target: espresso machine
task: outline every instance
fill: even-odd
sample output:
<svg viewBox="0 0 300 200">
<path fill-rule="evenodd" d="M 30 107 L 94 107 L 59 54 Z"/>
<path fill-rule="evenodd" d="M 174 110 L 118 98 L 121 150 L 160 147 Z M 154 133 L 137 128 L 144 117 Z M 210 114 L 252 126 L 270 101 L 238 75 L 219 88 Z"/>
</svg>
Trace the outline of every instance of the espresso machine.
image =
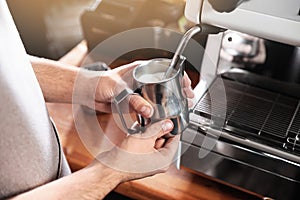
<svg viewBox="0 0 300 200">
<path fill-rule="evenodd" d="M 300 0 L 186 0 L 185 15 L 187 19 L 201 26 L 211 26 L 219 29 L 218 33 L 210 34 L 207 40 L 203 57 L 198 67 L 202 78 L 195 88 L 197 100 L 195 105 L 190 114 L 190 125 L 183 133 L 181 137 L 179 168 L 196 173 L 203 174 L 223 183 L 273 199 L 300 199 L 300 56 Z M 266 62 L 254 66 L 242 65 L 237 66 L 229 62 L 223 63 L 220 53 L 226 34 L 223 30 L 233 30 L 261 38 L 265 41 L 266 51 Z"/>
</svg>

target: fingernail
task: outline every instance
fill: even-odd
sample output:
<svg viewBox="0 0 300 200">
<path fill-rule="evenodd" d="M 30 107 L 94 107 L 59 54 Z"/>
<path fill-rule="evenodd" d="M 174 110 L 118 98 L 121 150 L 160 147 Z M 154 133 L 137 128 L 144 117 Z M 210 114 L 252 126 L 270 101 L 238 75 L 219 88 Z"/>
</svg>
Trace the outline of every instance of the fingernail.
<svg viewBox="0 0 300 200">
<path fill-rule="evenodd" d="M 142 112 L 140 113 L 144 113 L 142 114 L 149 116 L 151 113 L 151 109 L 149 107 L 145 106 L 143 106 L 140 111 Z"/>
<path fill-rule="evenodd" d="M 167 121 L 168 122 L 164 122 L 162 125 L 162 128 L 164 132 L 171 130 L 173 128 L 173 124 L 171 122 Z"/>
</svg>

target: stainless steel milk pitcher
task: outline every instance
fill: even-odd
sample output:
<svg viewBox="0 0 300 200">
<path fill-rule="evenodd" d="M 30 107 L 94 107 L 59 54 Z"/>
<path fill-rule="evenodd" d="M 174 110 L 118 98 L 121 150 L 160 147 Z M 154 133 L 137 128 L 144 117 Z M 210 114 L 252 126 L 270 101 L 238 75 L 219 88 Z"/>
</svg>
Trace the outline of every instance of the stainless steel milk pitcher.
<svg viewBox="0 0 300 200">
<path fill-rule="evenodd" d="M 181 133 L 187 126 L 189 122 L 189 117 L 188 102 L 185 94 L 182 88 L 184 71 L 185 58 L 181 56 L 180 60 L 169 78 L 165 78 L 164 75 L 171 61 L 170 59 L 160 58 L 151 60 L 136 67 L 133 71 L 134 84 L 136 88 L 134 92 L 130 89 L 123 90 L 114 100 L 114 104 L 115 104 L 123 126 L 130 134 L 143 132 L 146 127 L 150 124 L 164 119 L 168 119 L 172 120 L 174 127 L 169 136 L 169 137 Z M 139 115 L 138 116 L 137 125 L 128 127 L 122 111 L 119 104 L 124 101 L 130 94 L 139 94 L 149 102 L 154 109 L 154 113 L 150 119 L 146 119 Z"/>
</svg>

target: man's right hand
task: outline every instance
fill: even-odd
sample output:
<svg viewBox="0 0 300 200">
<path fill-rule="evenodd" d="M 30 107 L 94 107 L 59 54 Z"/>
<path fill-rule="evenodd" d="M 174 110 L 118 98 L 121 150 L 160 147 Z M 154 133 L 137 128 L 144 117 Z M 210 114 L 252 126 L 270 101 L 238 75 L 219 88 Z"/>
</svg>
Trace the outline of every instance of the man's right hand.
<svg viewBox="0 0 300 200">
<path fill-rule="evenodd" d="M 178 135 L 174 137 L 166 139 L 162 137 L 169 133 L 173 128 L 173 123 L 169 120 L 164 120 L 150 125 L 144 133 L 129 135 L 117 146 L 112 149 L 112 150 L 102 153 L 98 156 L 93 164 L 97 164 L 99 162 L 104 165 L 114 170 L 116 174 L 120 176 L 120 182 L 141 178 L 153 175 L 157 173 L 165 172 L 173 161 L 174 156 L 177 150 L 179 140 L 180 136 Z"/>
</svg>

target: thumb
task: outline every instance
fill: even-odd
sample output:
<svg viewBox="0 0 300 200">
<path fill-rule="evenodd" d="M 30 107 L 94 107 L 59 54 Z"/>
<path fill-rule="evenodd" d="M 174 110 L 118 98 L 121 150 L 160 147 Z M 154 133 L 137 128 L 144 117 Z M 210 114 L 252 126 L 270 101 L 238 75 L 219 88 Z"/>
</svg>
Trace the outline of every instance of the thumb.
<svg viewBox="0 0 300 200">
<path fill-rule="evenodd" d="M 138 113 L 142 115 L 142 116 L 146 118 L 150 118 L 152 116 L 154 111 L 150 103 L 147 101 L 142 97 L 138 95 L 130 95 L 129 99 L 129 103 L 134 110 Z"/>
<path fill-rule="evenodd" d="M 148 61 L 134 61 L 134 62 L 124 65 L 121 66 L 115 69 L 119 70 L 118 71 L 118 73 L 120 76 L 126 73 L 128 73 L 128 71 L 132 70 L 137 66 L 147 62 Z"/>
<path fill-rule="evenodd" d="M 167 119 L 160 121 L 150 125 L 142 135 L 142 137 L 147 138 L 151 137 L 152 138 L 155 140 L 158 138 L 160 138 L 165 135 L 169 133 L 173 128 L 174 126 L 171 120 Z"/>
</svg>

